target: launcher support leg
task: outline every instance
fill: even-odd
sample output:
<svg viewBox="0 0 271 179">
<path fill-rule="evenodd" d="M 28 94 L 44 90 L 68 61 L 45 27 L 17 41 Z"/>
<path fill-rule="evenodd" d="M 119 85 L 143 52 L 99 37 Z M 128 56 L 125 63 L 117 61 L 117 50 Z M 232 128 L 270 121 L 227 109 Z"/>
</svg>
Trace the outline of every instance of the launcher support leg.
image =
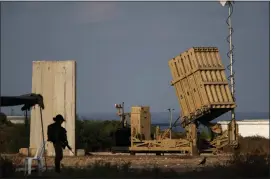
<svg viewBox="0 0 271 179">
<path fill-rule="evenodd" d="M 192 145 L 191 155 L 194 156 L 195 156 L 199 155 L 198 144 L 198 138 L 197 131 L 197 127 L 196 123 L 191 123 L 193 124 L 189 124 L 190 133 Z"/>
<path fill-rule="evenodd" d="M 231 145 L 233 148 L 237 148 L 238 146 L 239 141 L 238 140 L 238 132 L 239 134 L 238 128 L 238 124 L 237 124 L 235 119 L 232 119 L 230 123 L 228 125 L 228 135 L 230 147 Z"/>
</svg>

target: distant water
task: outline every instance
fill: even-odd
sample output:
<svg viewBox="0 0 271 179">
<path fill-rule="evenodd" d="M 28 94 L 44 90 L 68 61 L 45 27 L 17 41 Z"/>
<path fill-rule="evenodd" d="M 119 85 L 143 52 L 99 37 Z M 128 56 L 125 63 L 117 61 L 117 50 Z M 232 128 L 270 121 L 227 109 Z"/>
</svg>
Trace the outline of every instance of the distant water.
<svg viewBox="0 0 271 179">
<path fill-rule="evenodd" d="M 169 113 L 167 112 L 151 112 L 151 116 L 152 124 L 155 125 L 159 125 L 161 129 L 164 129 L 169 127 Z M 260 119 L 265 120 L 263 119 L 269 120 L 269 112 L 236 112 L 236 120 L 242 120 L 246 119 L 247 120 Z M 92 113 L 88 114 L 83 114 L 78 116 L 82 119 L 89 120 L 119 120 L 119 117 L 115 114 L 117 113 Z M 230 120 L 231 118 L 231 113 L 229 112 L 221 116 L 214 120 L 214 122 L 220 121 L 223 120 Z M 173 119 L 172 123 L 179 117 L 179 113 L 175 113 L 177 112 L 173 113 Z M 178 127 L 174 129 L 178 131 L 180 131 L 184 130 L 180 127 Z"/>
<path fill-rule="evenodd" d="M 91 113 L 89 114 L 79 114 L 79 117 L 83 119 L 92 120 L 119 120 L 119 117 L 115 114 L 117 113 Z M 265 119 L 269 120 L 269 112 L 236 112 L 236 119 L 238 120 L 242 120 L 247 119 L 245 120 L 254 119 Z M 151 112 L 152 123 L 168 123 L 169 121 L 169 113 L 167 112 Z M 231 116 L 230 112 L 227 113 L 221 116 L 214 120 L 215 121 L 225 120 L 229 120 L 231 119 L 230 115 Z M 173 121 L 178 118 L 179 114 L 179 113 L 174 112 L 176 113 L 173 113 Z"/>
</svg>

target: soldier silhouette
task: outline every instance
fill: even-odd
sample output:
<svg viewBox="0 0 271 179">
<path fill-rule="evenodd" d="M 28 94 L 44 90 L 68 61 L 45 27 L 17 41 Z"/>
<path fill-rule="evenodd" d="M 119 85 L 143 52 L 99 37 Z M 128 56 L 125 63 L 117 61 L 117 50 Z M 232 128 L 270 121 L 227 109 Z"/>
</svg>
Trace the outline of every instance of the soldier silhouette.
<svg viewBox="0 0 271 179">
<path fill-rule="evenodd" d="M 63 158 L 63 148 L 64 150 L 66 146 L 70 146 L 68 145 L 67 136 L 66 132 L 67 133 L 66 129 L 61 126 L 61 125 L 65 120 L 62 115 L 58 114 L 57 116 L 52 119 L 55 121 L 55 122 L 49 125 L 48 126 L 47 134 L 48 136 L 48 141 L 53 143 L 53 144 L 55 151 L 55 172 L 60 173 L 60 165 L 61 161 Z"/>
</svg>

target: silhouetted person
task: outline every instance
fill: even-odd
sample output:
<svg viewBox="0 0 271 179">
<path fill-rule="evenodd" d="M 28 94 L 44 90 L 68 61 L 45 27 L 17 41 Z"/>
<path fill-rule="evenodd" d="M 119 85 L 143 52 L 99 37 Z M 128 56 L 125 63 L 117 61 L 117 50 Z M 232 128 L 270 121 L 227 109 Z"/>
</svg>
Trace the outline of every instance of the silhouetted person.
<svg viewBox="0 0 271 179">
<path fill-rule="evenodd" d="M 198 164 L 200 165 L 204 165 L 206 162 L 206 157 L 202 158 L 204 159 Z"/>
<path fill-rule="evenodd" d="M 61 125 L 65 120 L 62 115 L 61 116 L 60 114 L 53 118 L 54 121 L 56 121 L 52 124 L 48 125 L 47 136 L 48 134 L 48 141 L 52 142 L 55 150 L 55 171 L 59 173 L 60 173 L 60 165 L 61 161 L 63 158 L 63 150 L 68 144 L 67 138 L 66 129 L 61 126 Z"/>
</svg>

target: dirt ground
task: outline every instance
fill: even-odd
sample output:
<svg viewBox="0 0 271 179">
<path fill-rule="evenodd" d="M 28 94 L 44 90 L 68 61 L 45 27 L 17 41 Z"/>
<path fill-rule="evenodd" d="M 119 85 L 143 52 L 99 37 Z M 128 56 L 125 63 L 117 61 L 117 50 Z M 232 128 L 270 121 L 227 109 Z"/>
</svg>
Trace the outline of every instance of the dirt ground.
<svg viewBox="0 0 271 179">
<path fill-rule="evenodd" d="M 54 172 L 54 157 L 46 157 L 47 171 L 42 173 L 42 177 L 49 178 L 60 178 L 93 177 L 91 178 L 100 177 L 98 178 L 105 177 L 109 178 L 116 177 L 126 177 L 136 175 L 135 177 L 158 177 L 156 176 L 176 178 L 176 176 L 188 177 L 196 177 L 201 178 L 204 176 L 208 178 L 213 177 L 217 177 L 222 178 L 252 176 L 257 176 L 262 172 L 261 176 L 269 176 L 270 169 L 261 161 L 251 166 L 246 163 L 240 167 L 230 166 L 225 167 L 230 159 L 232 159 L 231 155 L 205 155 L 190 157 L 192 156 L 178 155 L 165 155 L 160 156 L 144 154 L 136 155 L 137 156 L 123 154 L 119 155 L 118 154 L 110 155 L 100 154 L 96 153 L 89 156 L 75 157 L 64 157 L 62 161 L 62 173 L 59 175 Z M 23 176 L 23 170 L 25 156 L 10 155 L 6 156 L 13 161 L 13 163 L 17 169 L 16 176 L 21 177 Z M 206 161 L 205 165 L 199 165 L 199 164 L 206 156 Z M 34 170 L 29 178 L 37 176 L 37 172 Z M 37 164 L 34 162 L 33 168 Z M 97 165 L 97 162 L 103 162 L 101 163 Z M 128 163 L 130 165 L 121 165 Z"/>
<path fill-rule="evenodd" d="M 126 155 L 98 155 L 100 154 L 95 155 L 78 157 L 64 157 L 62 161 L 62 167 L 76 167 L 83 168 L 95 163 L 96 162 L 101 162 L 115 164 L 121 165 L 120 164 L 130 163 L 132 168 L 150 168 L 155 167 L 164 168 L 193 169 L 198 168 L 202 166 L 198 164 L 202 161 L 204 156 L 199 156 L 193 157 L 189 156 L 173 155 L 155 156 L 155 155 L 142 154 L 134 156 Z M 225 164 L 231 157 L 224 155 L 220 155 L 218 156 L 206 156 L 206 163 L 204 166 L 212 166 L 220 164 L 221 165 Z M 12 159 L 12 160 L 16 167 L 22 167 L 24 163 L 24 159 L 25 157 L 17 155 L 13 155 L 8 157 Z M 46 163 L 48 167 L 54 167 L 54 157 L 46 157 Z M 35 161 L 33 164 L 35 165 Z"/>
</svg>

